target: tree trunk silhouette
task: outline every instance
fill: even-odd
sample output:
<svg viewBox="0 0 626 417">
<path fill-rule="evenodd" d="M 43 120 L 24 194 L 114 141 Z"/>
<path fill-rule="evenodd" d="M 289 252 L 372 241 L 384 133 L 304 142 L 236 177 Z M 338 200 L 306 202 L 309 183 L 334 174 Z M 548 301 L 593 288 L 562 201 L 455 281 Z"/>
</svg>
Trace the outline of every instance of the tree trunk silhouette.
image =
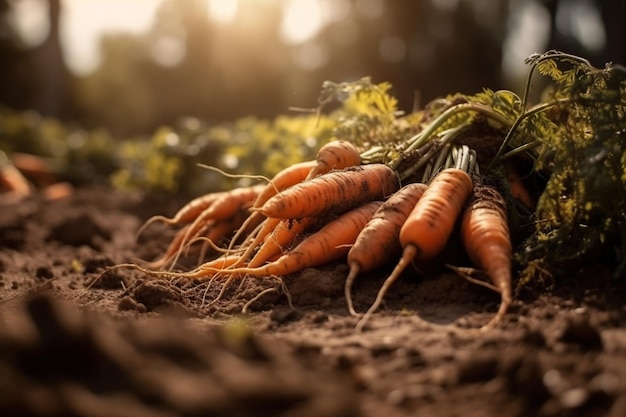
<svg viewBox="0 0 626 417">
<path fill-rule="evenodd" d="M 68 71 L 63 58 L 62 48 L 59 36 L 61 9 L 61 5 L 60 0 L 48 0 L 49 14 L 48 12 L 49 26 L 50 30 L 46 39 L 38 49 L 34 55 L 36 68 L 40 73 L 40 85 L 39 92 L 36 102 L 36 108 L 44 115 L 56 117 L 63 117 L 68 114 L 67 101 L 67 97 Z"/>
</svg>

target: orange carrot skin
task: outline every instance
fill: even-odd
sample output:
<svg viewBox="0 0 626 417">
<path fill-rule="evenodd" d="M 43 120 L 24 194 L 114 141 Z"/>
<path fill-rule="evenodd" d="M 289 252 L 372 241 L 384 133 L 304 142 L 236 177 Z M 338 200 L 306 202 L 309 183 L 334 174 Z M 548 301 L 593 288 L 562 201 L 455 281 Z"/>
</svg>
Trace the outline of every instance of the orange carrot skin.
<svg viewBox="0 0 626 417">
<path fill-rule="evenodd" d="M 261 266 L 266 262 L 277 255 L 279 255 L 283 252 L 303 233 L 314 223 L 315 218 L 311 217 L 293 220 L 289 219 L 282 219 L 279 223 L 266 238 L 253 257 L 248 264 L 249 268 Z"/>
<path fill-rule="evenodd" d="M 188 273 L 190 277 L 197 277 L 211 275 L 216 270 L 227 268 L 234 264 L 238 263 L 240 260 L 240 256 L 237 254 L 230 254 L 228 255 L 223 255 L 210 261 L 208 261 L 199 266 L 194 270 Z"/>
<path fill-rule="evenodd" d="M 471 177 L 464 171 L 456 168 L 448 168 L 436 175 L 417 203 L 400 231 L 400 244 L 405 248 L 409 245 L 413 245 L 417 249 L 415 257 L 419 259 L 426 259 L 434 257 L 444 249 L 465 202 L 471 193 L 473 186 Z"/>
<path fill-rule="evenodd" d="M 260 207 L 270 198 L 279 192 L 289 187 L 299 183 L 305 180 L 313 168 L 317 165 L 317 161 L 304 161 L 306 162 L 297 163 L 290 166 L 277 173 L 258 196 L 254 202 L 253 207 Z"/>
<path fill-rule="evenodd" d="M 338 140 L 334 140 L 322 146 L 318 151 L 316 161 L 316 165 L 310 172 L 307 179 L 310 179 L 330 171 L 335 170 L 343 169 L 348 167 L 360 165 L 361 159 L 358 149 L 352 144 L 350 142 Z"/>
<path fill-rule="evenodd" d="M 274 177 L 258 196 L 252 205 L 253 208 L 259 208 L 269 199 L 281 191 L 305 180 L 312 168 L 316 166 L 316 161 L 306 161 L 289 166 L 278 173 Z M 264 218 L 261 212 L 256 211 L 251 213 L 241 229 L 237 232 L 233 238 L 233 245 L 240 237 L 249 226 L 262 222 Z M 250 254 L 268 233 L 270 229 L 264 227 L 256 237 L 242 261 L 247 258 Z"/>
<path fill-rule="evenodd" d="M 252 186 L 239 188 L 226 192 L 221 196 L 208 208 L 201 213 L 189 226 L 186 230 L 181 243 L 181 248 L 197 237 L 204 230 L 214 222 L 230 219 L 243 209 L 249 208 L 249 206 L 263 189 L 261 185 Z M 173 259 L 174 264 L 177 260 L 181 252 L 180 249 Z"/>
<path fill-rule="evenodd" d="M 4 166 L 0 165 L 0 190 L 5 189 L 12 193 L 19 199 L 31 194 L 31 188 L 28 182 L 21 172 L 11 164 L 8 163 Z"/>
<path fill-rule="evenodd" d="M 328 211 L 344 212 L 365 202 L 384 198 L 398 190 L 399 184 L 397 176 L 394 170 L 383 164 L 370 164 L 345 169 L 340 171 L 332 171 L 289 188 L 271 198 L 259 209 L 265 216 L 274 218 L 293 219 L 316 216 Z"/>
<path fill-rule="evenodd" d="M 215 201 L 209 209 L 204 211 L 202 215 L 214 220 L 225 220 L 231 217 L 234 212 L 246 204 L 251 204 L 265 188 L 264 184 L 238 188 L 237 188 L 227 192 Z"/>
<path fill-rule="evenodd" d="M 267 200 L 286 188 L 297 184 L 325 173 L 333 169 L 341 169 L 360 164 L 360 155 L 357 149 L 353 145 L 348 142 L 342 141 L 333 141 L 323 146 L 318 152 L 317 161 L 308 161 L 292 165 L 276 175 L 257 198 L 252 207 L 258 208 L 262 206 Z M 267 236 L 268 229 L 262 229 L 250 248 L 246 253 L 245 260 L 250 255 L 251 251 L 256 248 L 259 242 Z M 263 218 L 263 214 L 257 210 L 250 215 L 250 223 Z M 265 259 L 265 257 L 261 256 L 257 259 Z M 278 237 L 276 241 L 282 241 Z M 239 233 L 234 237 L 238 238 Z"/>
<path fill-rule="evenodd" d="M 197 197 L 193 199 L 179 210 L 168 223 L 172 225 L 176 225 L 191 222 L 199 215 L 217 200 L 224 195 L 224 192 L 214 192 Z"/>
<path fill-rule="evenodd" d="M 225 240 L 229 238 L 232 233 L 240 227 L 244 220 L 243 213 L 240 212 L 229 219 L 220 221 L 212 222 L 212 225 L 203 231 L 204 237 L 205 239 L 209 240 L 218 246 Z M 207 254 L 207 244 L 204 242 L 201 249 L 199 259 L 201 263 Z"/>
<path fill-rule="evenodd" d="M 305 268 L 323 265 L 341 258 L 345 256 L 349 250 L 349 245 L 353 244 L 360 231 L 371 218 L 382 202 L 377 201 L 369 203 L 345 213 L 323 227 L 317 232 L 310 236 L 293 249 L 274 262 L 258 269 L 268 275 L 283 275 L 296 272 Z"/>
<path fill-rule="evenodd" d="M 502 196 L 494 188 L 478 184 L 474 189 L 474 197 L 470 205 L 463 214 L 461 225 L 461 235 L 464 246 L 471 261 L 486 272 L 494 284 L 499 289 L 504 303 L 510 304 L 512 296 L 511 279 L 512 257 L 512 245 L 508 226 L 506 204 Z"/>
<path fill-rule="evenodd" d="M 213 272 L 232 274 L 249 274 L 255 276 L 266 276 L 270 275 L 281 276 L 297 272 L 306 268 L 319 266 L 340 259 L 346 255 L 349 250 L 349 246 L 354 243 L 360 231 L 371 218 L 382 202 L 374 201 L 363 205 L 345 213 L 327 224 L 318 231 L 309 236 L 289 252 L 272 262 L 256 268 L 240 268 L 217 270 Z"/>
<path fill-rule="evenodd" d="M 424 183 L 412 183 L 403 187 L 383 203 L 360 233 L 354 244 L 347 255 L 348 265 L 352 266 L 357 265 L 360 272 L 366 272 L 381 266 L 402 252 L 399 238 L 400 230 L 406 220 L 427 187 Z"/>
<path fill-rule="evenodd" d="M 257 185 L 247 187 L 239 188 L 226 192 L 213 202 L 213 204 L 201 213 L 191 224 L 189 231 L 188 238 L 192 238 L 196 236 L 203 227 L 207 221 L 227 220 L 231 217 L 244 206 L 251 203 L 263 189 L 263 186 Z"/>
</svg>

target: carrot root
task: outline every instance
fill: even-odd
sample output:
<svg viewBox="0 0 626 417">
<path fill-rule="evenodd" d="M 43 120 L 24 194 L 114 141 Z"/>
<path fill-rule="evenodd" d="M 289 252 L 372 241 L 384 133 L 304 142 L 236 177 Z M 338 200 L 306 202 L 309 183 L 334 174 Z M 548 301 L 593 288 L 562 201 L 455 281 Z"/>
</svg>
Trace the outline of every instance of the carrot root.
<svg viewBox="0 0 626 417">
<path fill-rule="evenodd" d="M 349 312 L 352 316 L 358 317 L 359 315 L 354 308 L 351 293 L 352 286 L 356 278 L 360 271 L 360 267 L 358 263 L 355 262 L 350 265 L 350 270 L 346 279 L 344 290 L 345 297 L 347 305 Z"/>
<path fill-rule="evenodd" d="M 377 294 L 375 301 L 358 322 L 355 329 L 357 332 L 361 332 L 363 328 L 372 315 L 381 305 L 387 292 L 393 283 L 399 278 L 402 273 L 415 257 L 419 249 L 415 245 L 409 244 L 404 248 L 402 256 L 393 271 L 384 282 Z"/>
</svg>

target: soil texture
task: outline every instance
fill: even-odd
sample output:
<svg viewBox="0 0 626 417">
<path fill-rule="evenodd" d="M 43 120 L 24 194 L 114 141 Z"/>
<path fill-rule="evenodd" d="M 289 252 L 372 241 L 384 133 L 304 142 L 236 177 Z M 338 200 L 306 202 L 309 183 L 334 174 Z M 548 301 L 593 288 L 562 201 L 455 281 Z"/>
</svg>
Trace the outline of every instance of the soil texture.
<svg viewBox="0 0 626 417">
<path fill-rule="evenodd" d="M 57 202 L 34 197 L 0 207 L 0 416 L 158 417 L 199 416 L 315 416 L 319 417 L 430 416 L 626 416 L 626 335 L 625 286 L 611 279 L 612 271 L 605 265 L 589 265 L 555 282 L 552 290 L 529 289 L 518 296 L 502 324 L 494 330 L 480 331 L 498 309 L 499 296 L 448 271 L 423 278 L 415 270 L 409 271 L 390 289 L 384 305 L 359 333 L 354 330 L 358 319 L 349 315 L 343 293 L 347 266 L 341 263 L 299 273 L 282 278 L 247 279 L 224 286 L 224 280 L 209 282 L 180 277 L 159 278 L 128 267 L 101 274 L 110 266 L 156 259 L 172 239 L 173 229 L 155 223 L 136 240 L 135 233 L 144 221 L 154 214 L 172 215 L 184 202 L 171 197 L 114 191 L 102 188 L 84 188 Z M 364 313 L 390 270 L 361 275 L 353 287 L 355 308 Z"/>
</svg>

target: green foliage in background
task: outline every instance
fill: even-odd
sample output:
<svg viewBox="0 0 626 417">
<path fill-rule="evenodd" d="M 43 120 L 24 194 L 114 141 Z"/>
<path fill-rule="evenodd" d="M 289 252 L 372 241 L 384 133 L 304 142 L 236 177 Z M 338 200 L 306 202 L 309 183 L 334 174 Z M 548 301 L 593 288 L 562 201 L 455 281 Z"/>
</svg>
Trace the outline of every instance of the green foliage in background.
<svg viewBox="0 0 626 417">
<path fill-rule="evenodd" d="M 49 118 L 44 118 L 33 112 L 18 112 L 0 107 L 0 148 L 8 152 L 25 152 L 47 158 L 59 178 L 77 184 L 110 184 L 119 189 L 139 189 L 152 192 L 170 192 L 193 196 L 213 191 L 229 189 L 251 183 L 250 179 L 229 177 L 212 170 L 201 168 L 198 164 L 208 165 L 233 174 L 271 177 L 281 170 L 297 162 L 314 159 L 319 147 L 334 138 L 346 139 L 363 145 L 372 142 L 372 130 L 381 133 L 375 137 L 384 140 L 399 140 L 407 135 L 398 136 L 400 131 L 409 127 L 408 121 L 397 118 L 397 102 L 387 92 L 391 86 L 386 83 L 375 85 L 368 78 L 355 83 L 340 84 L 347 90 L 336 96 L 327 96 L 325 104 L 333 100 L 339 102 L 339 107 L 326 114 L 314 110 L 293 112 L 268 120 L 252 116 L 213 125 L 192 117 L 181 118 L 176 125 L 159 128 L 149 137 L 115 138 L 102 129 L 89 131 Z"/>
</svg>

